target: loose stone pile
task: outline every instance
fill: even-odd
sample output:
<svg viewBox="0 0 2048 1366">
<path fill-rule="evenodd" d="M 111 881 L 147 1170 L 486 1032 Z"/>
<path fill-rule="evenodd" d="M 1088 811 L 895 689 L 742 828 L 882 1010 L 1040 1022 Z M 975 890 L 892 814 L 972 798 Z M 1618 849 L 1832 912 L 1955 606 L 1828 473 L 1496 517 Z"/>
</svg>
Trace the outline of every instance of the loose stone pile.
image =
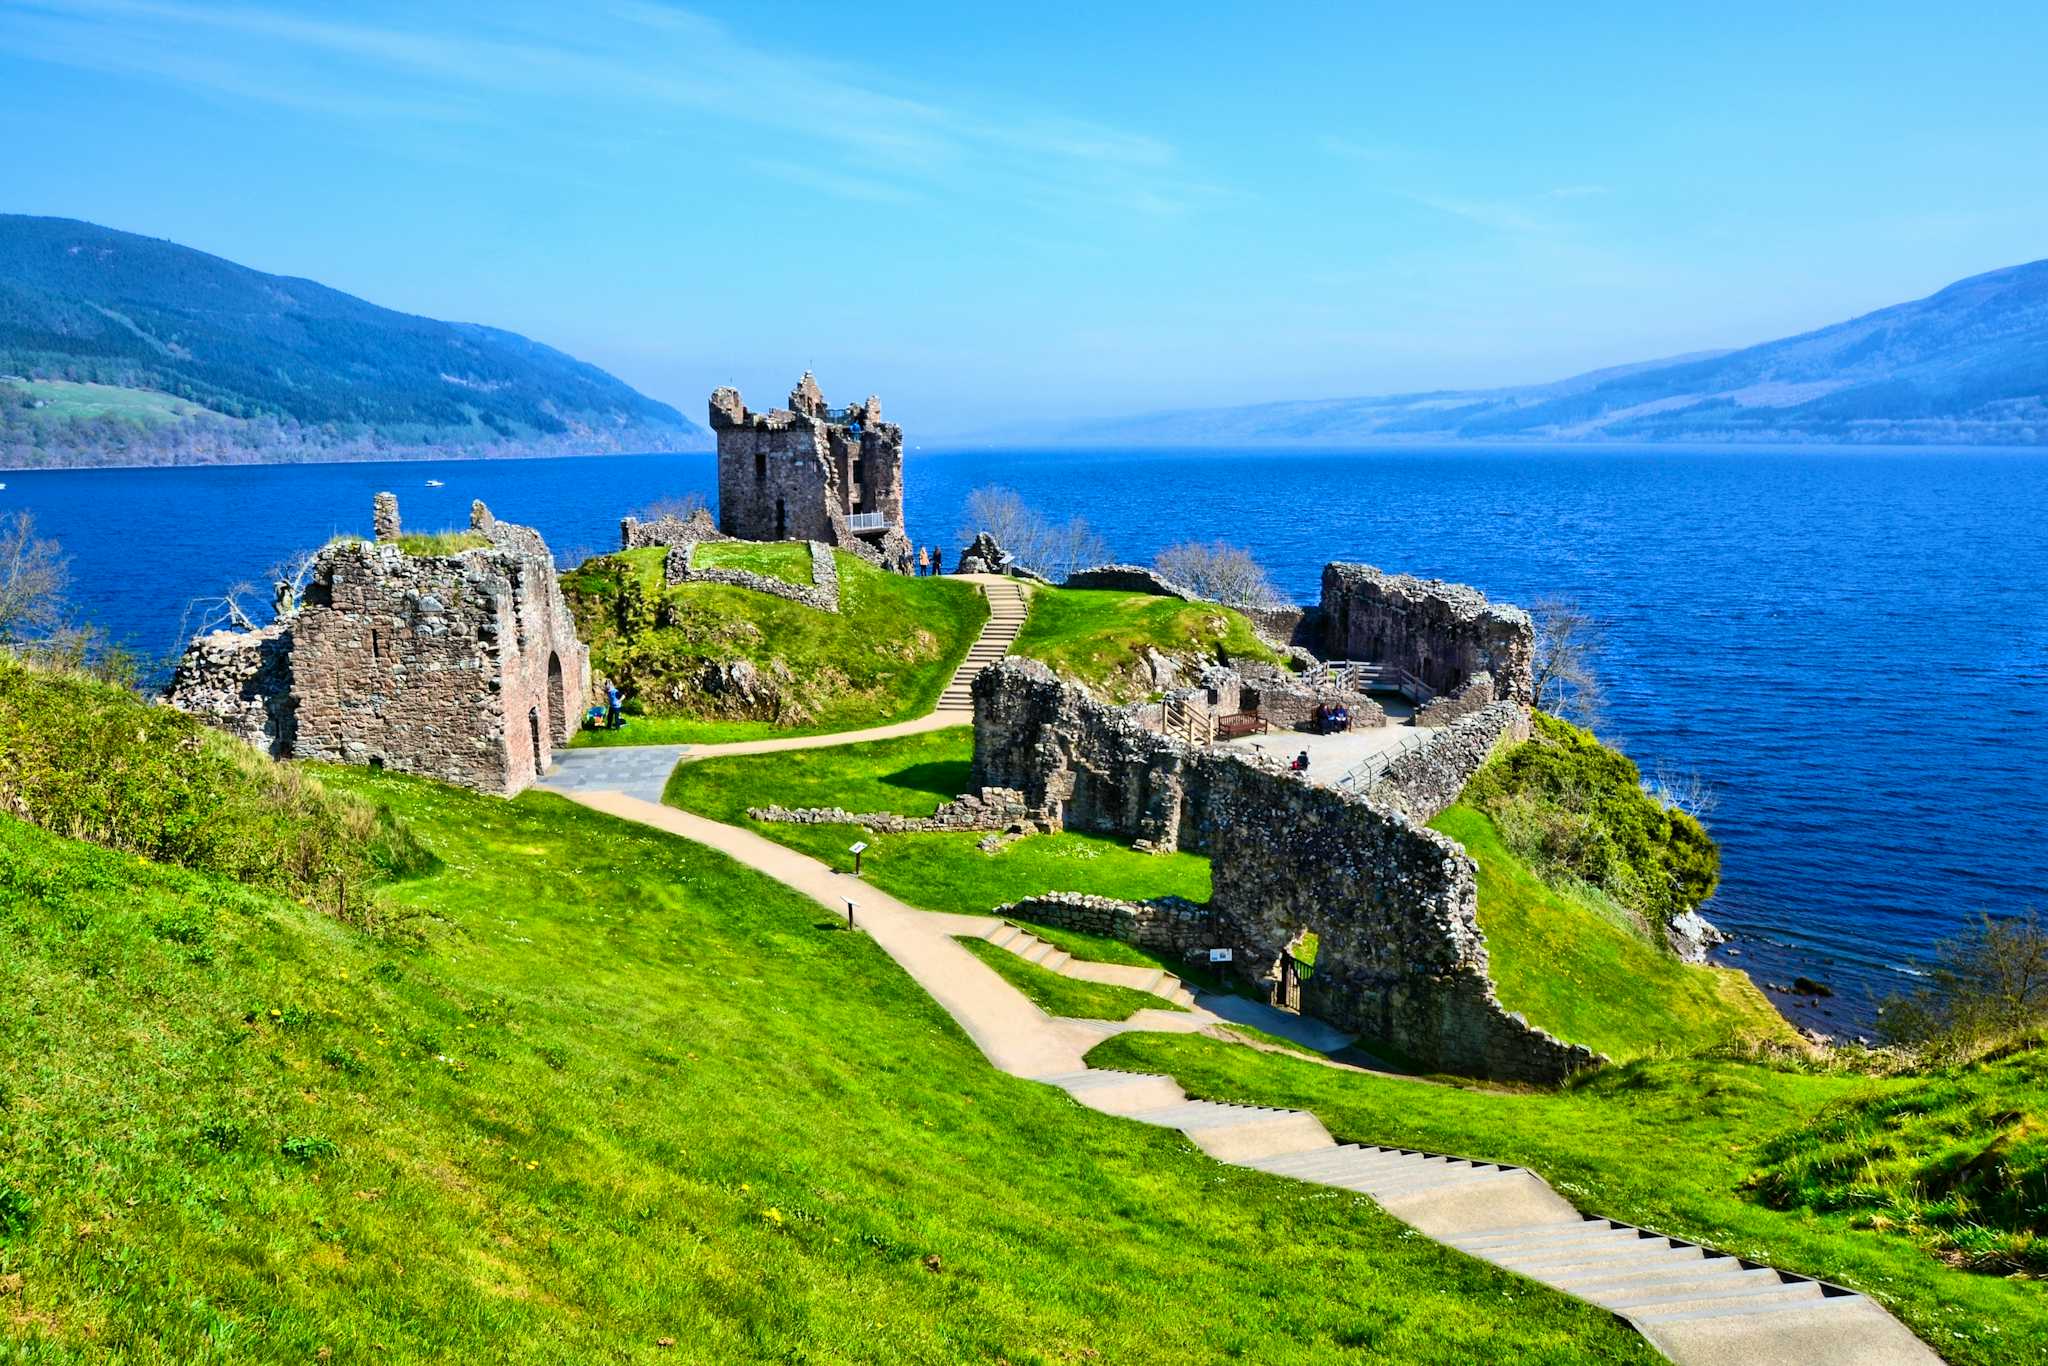
<svg viewBox="0 0 2048 1366">
<path fill-rule="evenodd" d="M 891 834 L 972 831 L 1006 831 L 1037 826 L 1022 794 L 1013 789 L 985 788 L 941 805 L 931 817 L 914 817 L 893 813 L 854 813 L 841 808 L 786 808 L 778 805 L 748 809 L 748 817 L 762 822 L 813 825 L 857 825 L 874 833 Z"/>
</svg>

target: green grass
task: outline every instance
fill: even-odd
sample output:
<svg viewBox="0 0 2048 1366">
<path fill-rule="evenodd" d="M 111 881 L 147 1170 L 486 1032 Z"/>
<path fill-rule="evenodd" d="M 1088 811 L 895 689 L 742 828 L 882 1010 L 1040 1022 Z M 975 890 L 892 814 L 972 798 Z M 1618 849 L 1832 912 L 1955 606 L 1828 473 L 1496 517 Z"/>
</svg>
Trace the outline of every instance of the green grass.
<svg viewBox="0 0 2048 1366">
<path fill-rule="evenodd" d="M 733 541 L 728 542 L 704 542 L 697 547 L 693 563 L 698 567 L 743 571 L 803 586 L 812 584 L 812 561 L 808 542 L 760 543 Z"/>
<path fill-rule="evenodd" d="M 56 423 L 109 418 L 151 428 L 176 424 L 197 416 L 219 416 L 200 405 L 161 391 L 82 382 L 0 378 L 0 388 L 20 394 L 41 405 L 27 411 L 30 421 Z"/>
<path fill-rule="evenodd" d="M 1083 1110 L 1056 1090 L 995 1073 L 948 1018 L 865 936 L 841 932 L 819 907 L 705 849 L 532 792 L 511 802 L 359 770 L 322 779 L 394 812 L 429 843 L 441 867 L 387 889 L 426 929 L 412 944 L 370 937 L 317 912 L 220 880 L 63 839 L 0 816 L 0 1286 L 10 1357 L 38 1362 L 505 1361 L 1388 1361 L 1649 1362 L 1653 1354 L 1608 1317 L 1413 1236 L 1364 1200 L 1210 1163 L 1176 1135 Z"/>
<path fill-rule="evenodd" d="M 680 765 L 670 779 L 663 799 L 671 805 L 748 829 L 839 868 L 851 870 L 850 844 L 865 840 L 864 879 L 911 904 L 938 912 L 983 913 L 1009 902 L 1051 891 L 1072 891 L 1135 899 L 1168 894 L 1206 902 L 1210 892 L 1208 859 L 1193 854 L 1145 854 L 1113 839 L 1070 833 L 1031 836 L 1012 842 L 994 854 L 980 852 L 980 833 L 868 834 L 860 826 L 779 824 L 751 821 L 745 814 L 749 807 L 839 805 L 851 811 L 926 815 L 965 785 L 972 748 L 971 730 L 964 727 L 910 737 L 800 752 L 710 759 Z"/>
<path fill-rule="evenodd" d="M 594 672 L 617 679 L 629 701 L 628 725 L 622 731 L 583 731 L 578 744 L 719 743 L 772 736 L 823 734 L 908 720 L 929 712 L 986 619 L 988 605 L 973 585 L 955 580 L 891 575 L 836 550 L 842 609 L 837 615 L 749 589 L 710 584 L 664 585 L 662 547 L 595 558 L 562 577 L 583 637 L 591 646 Z M 706 690 L 701 676 L 708 661 L 746 660 L 762 680 L 753 698 Z M 794 551 L 802 547 L 772 546 L 751 549 Z"/>
<path fill-rule="evenodd" d="M 1185 1010 L 1163 998 L 1150 993 L 1118 985 L 1092 982 L 1067 977 L 1026 961 L 1010 951 L 980 939 L 962 936 L 957 941 L 986 963 L 1050 1017 L 1122 1021 L 1143 1009 Z"/>
<path fill-rule="evenodd" d="M 1241 660 L 1280 663 L 1282 658 L 1259 639 L 1243 614 L 1224 606 L 1116 591 L 1039 588 L 1031 592 L 1029 614 L 1012 653 L 1044 661 L 1063 677 L 1078 682 L 1106 701 L 1127 702 L 1148 695 L 1153 686 L 1141 662 L 1147 649 L 1190 661 Z"/>
<path fill-rule="evenodd" d="M 1694 1052 L 1746 1041 L 1793 1042 L 1795 1032 L 1745 975 L 1732 970 L 1686 964 L 1647 938 L 1639 923 L 1618 908 L 1601 906 L 1599 894 L 1556 889 L 1540 879 L 1506 847 L 1486 814 L 1455 804 L 1430 824 L 1461 843 L 1479 866 L 1479 922 L 1487 940 L 1490 974 L 1502 1003 L 1555 1035 L 1622 1059 L 1663 1052 Z"/>
<path fill-rule="evenodd" d="M 1944 1094 L 1942 1080 L 1810 1073 L 1739 1061 L 1698 1058 L 1642 1061 L 1601 1070 L 1556 1093 L 1525 1093 L 1425 1084 L 1335 1070 L 1200 1038 L 1138 1033 L 1109 1039 L 1088 1054 L 1090 1065 L 1171 1074 L 1194 1096 L 1228 1102 L 1305 1108 L 1317 1114 L 1340 1141 L 1403 1146 L 1531 1167 L 1586 1212 L 1640 1224 L 1864 1291 L 1881 1300 L 1950 1361 L 1969 1364 L 2048 1360 L 2048 1300 L 2037 1282 L 1960 1271 L 1937 1261 L 1904 1224 L 1880 1227 L 1867 1209 L 1769 1208 L 1753 1185 L 1786 1145 L 1821 1148 L 1847 1113 L 1878 1114 L 1885 1100 L 1910 1112 L 1921 1097 Z M 2044 1097 L 2035 1079 L 2011 1094 L 1989 1075 L 1982 1090 L 2039 1117 Z M 1861 1159 L 1883 1162 L 1894 1135 L 1873 1129 Z"/>
<path fill-rule="evenodd" d="M 407 554 L 420 557 L 447 557 L 469 550 L 489 546 L 492 542 L 482 533 L 467 529 L 448 529 L 430 532 L 404 532 L 393 543 Z M 329 544 L 354 543 L 368 543 L 372 538 L 350 534 L 335 537 Z"/>
</svg>

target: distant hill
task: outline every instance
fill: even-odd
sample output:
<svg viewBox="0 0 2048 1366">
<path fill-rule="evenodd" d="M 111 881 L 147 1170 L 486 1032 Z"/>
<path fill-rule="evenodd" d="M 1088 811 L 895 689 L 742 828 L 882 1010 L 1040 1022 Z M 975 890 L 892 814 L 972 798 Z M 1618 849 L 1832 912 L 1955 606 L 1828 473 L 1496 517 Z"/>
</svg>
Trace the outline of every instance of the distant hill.
<svg viewBox="0 0 2048 1366">
<path fill-rule="evenodd" d="M 1931 296 L 1802 335 L 1730 352 L 1705 353 L 1599 371 L 1551 384 L 1505 389 L 1272 403 L 1101 420 L 1028 433 L 1031 438 L 1108 445 L 1314 444 L 1332 446 L 1455 440 L 1807 442 L 2048 445 L 2048 260 L 1968 278 Z"/>
<path fill-rule="evenodd" d="M 176 244 L 65 219 L 0 214 L 0 467 L 667 450 L 700 447 L 709 441 L 701 427 L 594 366 L 508 331 L 397 313 L 307 280 L 269 275 Z"/>
</svg>

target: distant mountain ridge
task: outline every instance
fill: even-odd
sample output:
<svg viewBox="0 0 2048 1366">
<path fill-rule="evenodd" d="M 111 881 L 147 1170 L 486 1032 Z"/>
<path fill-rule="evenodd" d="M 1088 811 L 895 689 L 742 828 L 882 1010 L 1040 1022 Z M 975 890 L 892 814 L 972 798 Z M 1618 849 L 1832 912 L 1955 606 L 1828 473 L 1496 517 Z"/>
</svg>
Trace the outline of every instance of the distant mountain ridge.
<svg viewBox="0 0 2048 1366">
<path fill-rule="evenodd" d="M 48 465 L 673 450 L 708 445 L 703 428 L 596 367 L 514 333 L 476 324 L 445 322 L 389 310 L 308 280 L 265 274 L 177 244 L 65 219 L 0 214 L 0 465 Z"/>
<path fill-rule="evenodd" d="M 1612 368 L 1549 384 L 1480 391 L 1445 391 L 1380 397 L 1278 402 L 1241 407 L 1176 411 L 1079 423 L 1030 434 L 1039 439 L 1121 445 L 1358 445 L 1430 441 L 1826 442 L 2048 445 L 2048 260 L 1967 278 L 1930 296 L 1797 336 L 1734 351 L 1702 353 Z"/>
</svg>

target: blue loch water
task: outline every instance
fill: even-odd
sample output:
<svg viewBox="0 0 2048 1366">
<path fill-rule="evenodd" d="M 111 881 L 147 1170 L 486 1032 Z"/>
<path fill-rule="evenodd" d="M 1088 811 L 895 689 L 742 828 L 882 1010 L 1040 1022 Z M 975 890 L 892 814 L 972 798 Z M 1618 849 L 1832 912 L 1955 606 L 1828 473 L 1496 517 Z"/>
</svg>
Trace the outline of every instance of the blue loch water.
<svg viewBox="0 0 2048 1366">
<path fill-rule="evenodd" d="M 1607 623 L 1600 669 L 1610 692 L 1605 732 L 1643 765 L 1699 772 L 1719 793 L 1709 824 L 1725 848 L 1725 878 L 1709 915 L 1737 935 L 1734 962 L 1769 982 L 1800 973 L 1830 981 L 1840 994 L 1815 1023 L 1857 1026 L 1932 943 L 1974 916 L 2048 905 L 2048 455 L 1978 451 L 1467 449 L 1310 453 L 914 453 L 907 472 L 912 538 L 957 548 L 963 499 L 978 484 L 1006 483 L 1052 517 L 1086 516 L 1121 559 L 1143 561 L 1174 540 L 1219 538 L 1251 547 L 1292 597 L 1313 601 L 1324 561 L 1338 558 L 1474 583 L 1497 598 L 1575 597 Z M 716 487 L 709 454 L 471 462 L 1 473 L 0 513 L 25 505 L 70 554 L 82 613 L 148 653 L 175 650 L 188 603 L 238 581 L 264 582 L 268 567 L 338 531 L 367 531 L 372 492 L 395 489 L 410 527 L 461 526 L 472 498 L 542 530 L 563 560 L 614 548 L 618 516 L 661 495 Z"/>
</svg>

